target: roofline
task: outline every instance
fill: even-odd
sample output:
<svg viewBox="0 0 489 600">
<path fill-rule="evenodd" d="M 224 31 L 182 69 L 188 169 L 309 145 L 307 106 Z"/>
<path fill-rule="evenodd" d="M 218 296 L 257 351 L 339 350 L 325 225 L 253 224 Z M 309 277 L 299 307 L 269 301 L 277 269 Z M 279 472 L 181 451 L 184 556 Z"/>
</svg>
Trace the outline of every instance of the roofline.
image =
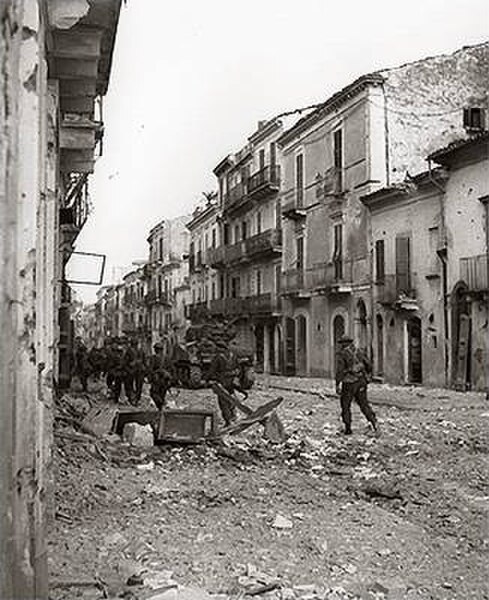
<svg viewBox="0 0 489 600">
<path fill-rule="evenodd" d="M 361 196 L 360 200 L 367 208 L 372 209 L 378 204 L 393 200 L 400 197 L 406 197 L 410 195 L 409 183 L 415 185 L 416 189 L 432 187 L 440 191 L 439 185 L 443 183 L 447 177 L 446 172 L 441 168 L 424 171 L 406 181 L 402 184 L 387 186 L 365 195 Z"/>
<path fill-rule="evenodd" d="M 187 229 L 192 230 L 200 222 L 198 221 L 203 221 L 206 217 L 210 216 L 213 212 L 218 212 L 219 208 L 218 202 L 207 206 L 192 218 L 186 225 Z"/>
<path fill-rule="evenodd" d="M 213 173 L 217 176 L 228 167 L 232 166 L 231 155 L 229 154 L 219 162 L 213 170 Z"/>
<path fill-rule="evenodd" d="M 328 98 L 322 105 L 299 121 L 293 126 L 278 138 L 277 143 L 282 146 L 292 140 L 315 123 L 326 114 L 332 111 L 352 97 L 356 95 L 370 85 L 382 85 L 386 79 L 379 73 L 369 73 L 358 78 L 350 84 Z"/>
<path fill-rule="evenodd" d="M 458 160 L 458 155 L 465 150 L 480 145 L 484 145 L 489 152 L 489 131 L 485 130 L 466 138 L 463 138 L 456 140 L 444 147 L 433 152 L 428 156 L 428 160 L 435 162 L 441 165 L 447 166 Z"/>
</svg>

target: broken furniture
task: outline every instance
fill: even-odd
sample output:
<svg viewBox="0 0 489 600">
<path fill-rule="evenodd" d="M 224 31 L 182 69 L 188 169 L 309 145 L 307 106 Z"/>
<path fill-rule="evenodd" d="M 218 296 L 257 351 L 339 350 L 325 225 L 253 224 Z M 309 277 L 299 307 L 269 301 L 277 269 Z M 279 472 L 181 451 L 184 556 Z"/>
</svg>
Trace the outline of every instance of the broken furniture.
<svg viewBox="0 0 489 600">
<path fill-rule="evenodd" d="M 275 442 L 283 442 L 286 438 L 285 430 L 281 421 L 276 412 L 276 408 L 282 403 L 283 398 L 279 397 L 268 402 L 254 410 L 246 405 L 233 395 L 226 390 L 221 384 L 214 382 L 212 388 L 215 394 L 224 398 L 245 415 L 245 418 L 226 427 L 219 432 L 219 436 L 230 434 L 239 434 L 258 422 L 263 425 L 265 438 Z"/>
<path fill-rule="evenodd" d="M 214 437 L 215 433 L 214 422 L 214 412 L 206 410 L 192 410 L 164 409 L 160 412 L 159 426 L 156 437 L 156 443 L 166 442 L 195 443 Z"/>
</svg>

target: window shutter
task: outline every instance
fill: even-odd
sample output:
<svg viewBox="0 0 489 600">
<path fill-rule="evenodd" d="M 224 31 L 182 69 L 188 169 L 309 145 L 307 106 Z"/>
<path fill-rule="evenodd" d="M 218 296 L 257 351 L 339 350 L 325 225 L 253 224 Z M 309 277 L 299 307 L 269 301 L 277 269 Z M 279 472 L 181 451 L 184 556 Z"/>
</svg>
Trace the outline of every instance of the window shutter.
<svg viewBox="0 0 489 600">
<path fill-rule="evenodd" d="M 375 255 L 376 265 L 376 283 L 384 283 L 385 277 L 385 251 L 384 240 L 377 240 L 375 244 L 375 249 L 376 257 Z"/>
<path fill-rule="evenodd" d="M 409 293 L 410 289 L 410 241 L 409 237 L 396 237 L 396 269 L 397 291 L 398 293 L 402 292 Z"/>
</svg>

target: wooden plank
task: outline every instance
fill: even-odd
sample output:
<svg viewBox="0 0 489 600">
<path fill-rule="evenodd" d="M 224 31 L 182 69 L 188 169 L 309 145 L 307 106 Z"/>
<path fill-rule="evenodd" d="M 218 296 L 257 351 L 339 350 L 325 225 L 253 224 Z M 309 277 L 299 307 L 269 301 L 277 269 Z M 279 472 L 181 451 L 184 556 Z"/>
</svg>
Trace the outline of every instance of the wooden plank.
<svg viewBox="0 0 489 600">
<path fill-rule="evenodd" d="M 94 128 L 82 127 L 71 127 L 63 125 L 60 129 L 59 134 L 59 138 L 60 148 L 67 149 L 93 149 L 95 145 L 95 132 Z"/>
<path fill-rule="evenodd" d="M 260 423 L 266 419 L 282 402 L 284 398 L 280 397 L 270 401 L 260 407 L 250 415 L 244 419 L 225 428 L 220 431 L 220 435 L 233 434 L 241 433 L 256 423 Z"/>
</svg>

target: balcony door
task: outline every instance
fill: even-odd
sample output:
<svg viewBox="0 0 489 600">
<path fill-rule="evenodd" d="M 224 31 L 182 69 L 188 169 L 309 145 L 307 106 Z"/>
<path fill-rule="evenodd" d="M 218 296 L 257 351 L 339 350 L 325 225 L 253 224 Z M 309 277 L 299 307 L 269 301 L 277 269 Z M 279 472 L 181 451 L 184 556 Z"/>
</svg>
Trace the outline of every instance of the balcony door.
<svg viewBox="0 0 489 600">
<path fill-rule="evenodd" d="M 285 318 L 285 362 L 284 369 L 286 375 L 295 375 L 296 368 L 295 365 L 296 344 L 295 327 L 295 320 L 292 318 Z"/>
<path fill-rule="evenodd" d="M 422 334 L 421 320 L 417 317 L 412 317 L 407 322 L 408 362 L 408 383 L 422 383 Z"/>
</svg>

